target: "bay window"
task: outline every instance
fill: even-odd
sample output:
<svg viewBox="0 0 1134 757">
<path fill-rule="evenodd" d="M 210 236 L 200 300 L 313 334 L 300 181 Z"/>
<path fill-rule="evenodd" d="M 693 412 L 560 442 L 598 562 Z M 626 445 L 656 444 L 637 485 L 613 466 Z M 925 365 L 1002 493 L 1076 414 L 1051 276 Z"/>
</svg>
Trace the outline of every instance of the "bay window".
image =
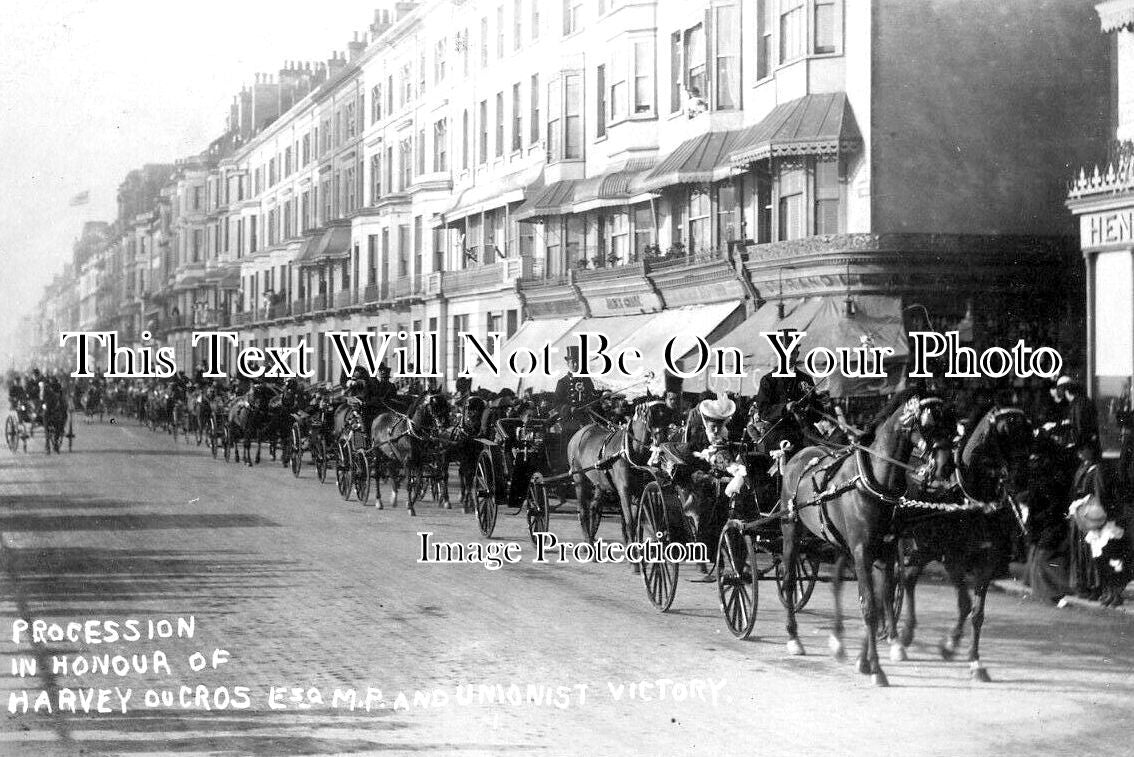
<svg viewBox="0 0 1134 757">
<path fill-rule="evenodd" d="M 555 79 L 548 84 L 548 104 L 547 109 L 548 113 L 547 130 L 547 151 L 549 160 L 557 160 L 561 152 L 561 111 L 562 107 L 561 88 L 561 79 Z"/>
<path fill-rule="evenodd" d="M 836 26 L 837 20 L 836 7 L 833 2 L 816 2 L 815 6 L 814 27 L 814 53 L 819 54 L 827 54 L 836 52 Z"/>
<path fill-rule="evenodd" d="M 606 135 L 607 105 L 605 74 L 606 69 L 605 65 L 599 65 L 596 70 L 596 117 L 596 137 L 602 137 Z M 613 99 L 611 105 L 611 116 L 613 119 Z"/>
<path fill-rule="evenodd" d="M 654 216 L 649 203 L 635 206 L 633 210 L 634 260 L 640 260 L 645 256 L 647 247 L 654 245 Z"/>
<path fill-rule="evenodd" d="M 686 31 L 684 37 L 685 85 L 691 95 L 700 97 L 704 97 L 706 93 L 706 60 L 704 26 L 699 24 Z"/>
</svg>

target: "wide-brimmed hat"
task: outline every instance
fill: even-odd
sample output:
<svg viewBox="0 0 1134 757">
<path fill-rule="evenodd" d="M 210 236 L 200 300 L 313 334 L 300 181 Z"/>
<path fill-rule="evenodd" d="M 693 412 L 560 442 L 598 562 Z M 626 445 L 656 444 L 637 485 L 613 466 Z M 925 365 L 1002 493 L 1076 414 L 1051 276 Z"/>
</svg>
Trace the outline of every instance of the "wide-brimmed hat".
<svg viewBox="0 0 1134 757">
<path fill-rule="evenodd" d="M 1074 380 L 1068 376 L 1060 376 L 1056 382 L 1056 388 L 1062 388 L 1073 387 L 1075 384 Z"/>
<path fill-rule="evenodd" d="M 737 408 L 735 402 L 722 393 L 718 393 L 717 398 L 703 400 L 699 405 L 699 411 L 703 418 L 707 420 L 728 421 L 735 413 Z"/>
</svg>

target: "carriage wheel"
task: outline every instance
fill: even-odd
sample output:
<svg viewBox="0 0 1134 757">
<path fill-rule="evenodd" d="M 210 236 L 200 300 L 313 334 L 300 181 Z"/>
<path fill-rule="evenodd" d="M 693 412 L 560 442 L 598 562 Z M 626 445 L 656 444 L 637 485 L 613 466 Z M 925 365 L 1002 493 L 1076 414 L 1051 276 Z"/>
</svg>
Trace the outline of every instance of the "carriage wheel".
<svg viewBox="0 0 1134 757">
<path fill-rule="evenodd" d="M 217 441 L 217 433 L 214 419 L 210 418 L 207 432 L 209 439 L 209 445 L 211 453 L 215 460 L 217 457 L 217 450 L 218 446 Z"/>
<path fill-rule="evenodd" d="M 484 449 L 478 457 L 474 477 L 474 485 L 475 509 L 480 530 L 484 537 L 491 537 L 494 531 L 498 510 L 495 485 L 496 477 L 493 460 L 489 449 Z"/>
<path fill-rule="evenodd" d="M 340 495 L 344 501 L 349 501 L 352 488 L 352 475 L 350 455 L 350 451 L 340 439 L 337 449 L 336 472 L 336 482 L 338 489 Z"/>
<path fill-rule="evenodd" d="M 316 468 L 317 478 L 321 484 L 326 482 L 327 476 L 327 469 L 326 448 L 325 443 L 319 435 L 312 441 L 312 457 Z"/>
<path fill-rule="evenodd" d="M 367 505 L 370 489 L 370 477 L 369 463 L 366 454 L 363 450 L 354 450 L 352 457 L 352 463 L 353 469 L 351 472 L 355 494 L 362 505 Z"/>
<path fill-rule="evenodd" d="M 533 545 L 536 545 L 536 532 L 547 532 L 549 527 L 549 512 L 548 495 L 543 483 L 541 474 L 535 472 L 529 484 L 526 504 L 529 535 Z"/>
<path fill-rule="evenodd" d="M 730 630 L 737 638 L 748 639 L 754 627 L 758 606 L 758 573 L 750 540 L 745 536 L 741 527 L 736 521 L 730 521 L 722 530 L 717 546 L 716 561 L 717 584 L 721 611 Z"/>
<path fill-rule="evenodd" d="M 291 431 L 291 436 L 290 465 L 294 476 L 299 477 L 302 466 L 302 441 L 298 426 L 293 425 Z"/>
<path fill-rule="evenodd" d="M 643 491 L 640 502 L 637 526 L 637 541 L 646 545 L 651 543 L 658 544 L 662 547 L 669 543 L 669 536 L 665 513 L 665 499 L 661 486 L 656 482 L 649 482 Z M 641 567 L 643 579 L 649 600 L 661 612 L 667 611 L 673 603 L 676 591 L 679 566 L 676 562 L 663 561 L 659 562 L 643 562 Z M 651 549 L 647 546 L 647 555 Z"/>
<path fill-rule="evenodd" d="M 14 453 L 18 450 L 19 436 L 17 426 L 13 418 L 9 416 L 6 421 L 5 428 L 5 435 L 7 444 L 10 450 Z"/>
<path fill-rule="evenodd" d="M 785 567 L 780 559 L 775 559 L 775 579 L 778 593 L 781 603 L 786 608 L 791 604 L 793 610 L 798 613 L 806 606 L 810 599 L 819 577 L 819 560 L 813 556 L 799 551 L 796 556 L 796 581 L 794 589 L 790 597 L 786 594 L 783 583 L 785 576 Z"/>
<path fill-rule="evenodd" d="M 197 446 L 201 446 L 204 441 L 204 424 L 200 421 L 200 417 L 198 414 L 193 420 L 193 425 L 195 430 L 196 442 Z"/>
<path fill-rule="evenodd" d="M 585 538 L 588 544 L 593 544 L 595 538 L 603 517 L 601 504 L 598 500 L 596 491 L 596 496 L 592 497 L 588 505 L 584 506 L 582 502 L 579 503 L 578 514 L 579 523 Z"/>
</svg>

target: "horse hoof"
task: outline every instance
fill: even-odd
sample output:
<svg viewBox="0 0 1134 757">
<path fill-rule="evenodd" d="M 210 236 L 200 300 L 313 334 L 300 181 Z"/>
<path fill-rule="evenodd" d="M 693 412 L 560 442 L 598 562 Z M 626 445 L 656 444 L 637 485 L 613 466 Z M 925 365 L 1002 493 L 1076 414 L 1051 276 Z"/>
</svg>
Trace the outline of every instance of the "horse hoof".
<svg viewBox="0 0 1134 757">
<path fill-rule="evenodd" d="M 452 505 L 451 504 L 448 500 L 445 500 L 441 502 L 441 508 L 446 510 L 450 510 L 452 509 Z"/>
<path fill-rule="evenodd" d="M 901 643 L 892 643 L 890 646 L 890 652 L 889 656 L 891 661 L 896 662 L 903 662 L 908 660 L 906 649 Z"/>
<path fill-rule="evenodd" d="M 991 679 L 986 668 L 977 663 L 970 670 L 970 678 L 973 682 L 990 683 Z"/>
<path fill-rule="evenodd" d="M 938 649 L 941 658 L 946 661 L 952 661 L 955 655 L 955 649 L 950 645 L 944 642 L 939 644 Z"/>
<path fill-rule="evenodd" d="M 871 672 L 869 663 L 864 655 L 859 655 L 856 660 L 856 668 L 858 673 L 865 675 L 869 675 Z"/>
<path fill-rule="evenodd" d="M 845 648 L 842 642 L 839 638 L 832 634 L 828 639 L 828 646 L 833 658 L 837 661 L 841 662 L 845 660 L 846 656 Z"/>
<path fill-rule="evenodd" d="M 407 510 L 408 514 L 412 517 L 416 517 L 416 512 L 414 508 L 408 508 Z"/>
<path fill-rule="evenodd" d="M 908 647 L 912 645 L 913 635 L 913 631 L 904 629 L 899 633 L 899 641 L 903 647 Z"/>
<path fill-rule="evenodd" d="M 380 510 L 384 510 L 384 504 L 381 502 L 376 502 L 376 509 Z"/>
<path fill-rule="evenodd" d="M 887 677 L 881 670 L 871 675 L 871 682 L 873 686 L 880 687 L 888 687 L 889 685 Z"/>
<path fill-rule="evenodd" d="M 804 647 L 798 639 L 793 638 L 788 641 L 786 645 L 787 653 L 792 656 L 804 656 L 805 652 Z"/>
</svg>

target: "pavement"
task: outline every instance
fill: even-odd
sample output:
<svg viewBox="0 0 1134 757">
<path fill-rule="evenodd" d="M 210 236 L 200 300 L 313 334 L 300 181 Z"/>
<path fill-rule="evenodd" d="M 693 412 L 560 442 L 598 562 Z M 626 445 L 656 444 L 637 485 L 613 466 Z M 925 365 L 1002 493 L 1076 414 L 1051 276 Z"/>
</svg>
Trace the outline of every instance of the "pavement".
<svg viewBox="0 0 1134 757">
<path fill-rule="evenodd" d="M 953 590 L 931 581 L 918 589 L 919 630 L 907 662 L 882 661 L 892 687 L 880 689 L 826 652 L 833 615 L 830 592 L 821 585 L 799 620 L 807 657 L 786 655 L 782 608 L 768 585 L 762 586 L 756 631 L 750 641 L 735 640 L 722 621 L 714 585 L 681 580 L 672 611 L 660 614 L 648 603 L 641 579 L 623 565 L 533 563 L 524 520 L 502 514 L 492 544 L 520 543 L 523 560 L 490 571 L 481 564 L 418 563 L 420 531 L 440 540 L 484 546 L 472 516 L 423 503 L 418 516 L 341 501 L 331 481 L 321 486 L 308 466 L 299 479 L 268 459 L 254 468 L 213 460 L 207 451 L 124 422 L 78 425 L 73 453 L 0 453 L 0 703 L 0 755 L 200 754 L 689 755 L 741 750 L 763 754 L 982 755 L 1129 753 L 1126 722 L 1134 702 L 1133 623 L 1125 613 L 1052 608 L 1011 593 L 990 594 L 981 649 L 992 683 L 971 682 L 967 663 L 942 661 L 936 643 L 955 618 Z M 91 622 L 101 637 L 30 641 L 22 625 Z M 108 641 L 108 622 L 138 621 L 143 639 Z M 149 620 L 157 632 L 192 618 L 192 637 L 146 639 Z M 552 515 L 551 528 L 561 539 L 576 539 L 579 526 L 570 515 Z M 857 651 L 860 620 L 848 619 L 850 658 Z M 599 536 L 617 539 L 617 524 L 605 521 Z M 109 670 L 83 670 L 106 654 Z M 80 711 L 58 711 L 60 699 Z"/>
</svg>

